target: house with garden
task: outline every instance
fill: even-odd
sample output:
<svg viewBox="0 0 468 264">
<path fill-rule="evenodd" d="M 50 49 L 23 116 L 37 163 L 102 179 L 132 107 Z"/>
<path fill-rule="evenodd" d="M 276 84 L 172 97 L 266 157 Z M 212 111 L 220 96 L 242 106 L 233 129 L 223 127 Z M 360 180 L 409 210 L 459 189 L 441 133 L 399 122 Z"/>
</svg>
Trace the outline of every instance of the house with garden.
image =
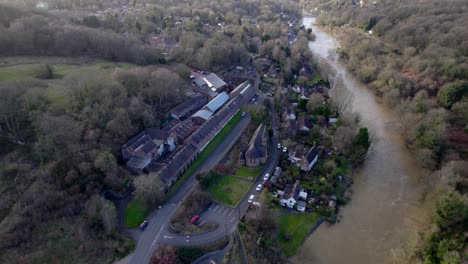
<svg viewBox="0 0 468 264">
<path fill-rule="evenodd" d="M 298 207 L 296 208 L 300 211 L 305 211 L 306 206 L 304 201 L 306 201 L 308 196 L 307 192 L 306 192 L 301 188 L 299 180 L 298 180 L 293 184 L 287 184 L 284 190 L 282 191 L 277 191 L 280 196 L 280 202 L 281 206 L 290 208 L 294 208 L 294 207 L 297 203 Z"/>
<path fill-rule="evenodd" d="M 309 172 L 316 163 L 318 159 L 318 150 L 315 144 L 314 146 L 309 149 L 309 151 L 305 152 L 305 154 L 301 160 L 300 165 L 300 169 L 303 171 Z"/>
</svg>

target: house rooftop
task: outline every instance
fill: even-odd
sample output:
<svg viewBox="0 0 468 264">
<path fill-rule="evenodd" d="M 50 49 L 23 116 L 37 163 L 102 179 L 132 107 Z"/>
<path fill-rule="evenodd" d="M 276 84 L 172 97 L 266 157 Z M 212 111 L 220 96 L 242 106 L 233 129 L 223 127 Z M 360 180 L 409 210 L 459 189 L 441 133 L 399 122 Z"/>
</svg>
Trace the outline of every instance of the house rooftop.
<svg viewBox="0 0 468 264">
<path fill-rule="evenodd" d="M 298 118 L 298 127 L 299 129 L 305 127 L 309 128 L 310 129 L 312 125 L 310 120 L 307 116 L 303 115 Z"/>
<path fill-rule="evenodd" d="M 287 200 L 291 198 L 293 198 L 296 200 L 298 200 L 301 189 L 300 184 L 299 186 L 299 181 L 297 180 L 294 185 L 288 184 L 287 184 L 282 197 L 283 199 Z"/>
<path fill-rule="evenodd" d="M 318 154 L 318 150 L 316 146 L 314 145 L 308 152 L 306 155 L 306 158 L 309 163 L 313 161 Z"/>
</svg>

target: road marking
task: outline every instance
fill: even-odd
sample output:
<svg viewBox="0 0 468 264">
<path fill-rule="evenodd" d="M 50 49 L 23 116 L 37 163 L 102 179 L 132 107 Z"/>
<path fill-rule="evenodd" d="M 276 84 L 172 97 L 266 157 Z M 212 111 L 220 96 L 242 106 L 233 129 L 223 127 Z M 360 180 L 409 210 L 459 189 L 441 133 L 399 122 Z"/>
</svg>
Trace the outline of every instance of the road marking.
<svg viewBox="0 0 468 264">
<path fill-rule="evenodd" d="M 209 210 L 213 210 L 212 209 L 215 205 L 216 204 L 211 204 L 209 208 Z"/>
<path fill-rule="evenodd" d="M 186 240 L 186 242 L 189 242 L 189 240 Z"/>
<path fill-rule="evenodd" d="M 197 226 L 200 227 L 205 223 L 207 222 L 204 220 Z"/>
<path fill-rule="evenodd" d="M 153 247 L 156 243 L 159 237 L 164 229 L 165 224 L 163 224 L 160 229 L 158 233 L 152 243 L 152 245 Z"/>
<path fill-rule="evenodd" d="M 186 238 L 190 238 L 191 237 L 187 235 Z"/>
<path fill-rule="evenodd" d="M 216 212 L 219 207 L 218 206 L 217 204 L 213 211 Z"/>
<path fill-rule="evenodd" d="M 228 212 L 229 208 L 227 208 L 226 211 L 223 212 L 223 216 Z"/>
<path fill-rule="evenodd" d="M 164 238 L 167 239 L 172 239 L 173 237 L 165 235 L 164 234 Z"/>
<path fill-rule="evenodd" d="M 234 217 L 229 221 L 232 222 L 234 221 L 236 217 Z"/>
<path fill-rule="evenodd" d="M 234 211 L 233 209 L 228 215 L 229 216 L 231 216 Z"/>
</svg>

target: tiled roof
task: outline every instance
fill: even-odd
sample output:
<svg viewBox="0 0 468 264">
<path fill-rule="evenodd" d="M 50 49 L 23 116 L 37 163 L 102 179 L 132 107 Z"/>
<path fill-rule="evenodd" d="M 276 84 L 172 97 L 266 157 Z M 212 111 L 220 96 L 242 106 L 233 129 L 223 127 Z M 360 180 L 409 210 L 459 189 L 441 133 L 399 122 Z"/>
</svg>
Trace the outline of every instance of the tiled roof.
<svg viewBox="0 0 468 264">
<path fill-rule="evenodd" d="M 289 200 L 287 199 L 293 198 L 298 201 L 300 190 L 301 192 L 301 188 L 299 184 L 299 181 L 296 181 L 294 185 L 288 184 L 287 184 L 283 194 L 282 199 Z"/>
<path fill-rule="evenodd" d="M 263 140 L 266 135 L 266 129 L 264 124 L 261 124 L 256 130 L 249 143 L 249 147 L 245 154 L 247 159 L 254 159 L 264 157 L 267 153 L 266 146 L 263 145 Z"/>
<path fill-rule="evenodd" d="M 196 154 L 197 149 L 193 145 L 187 144 L 174 154 L 172 158 L 158 173 L 162 181 L 166 183 L 170 182 L 176 178 L 178 174 L 182 172 L 186 165 L 192 161 Z"/>
<path fill-rule="evenodd" d="M 188 119 L 181 122 L 172 128 L 171 128 L 170 132 L 176 134 L 178 141 L 182 141 L 186 139 L 190 134 L 196 130 L 197 126 L 189 119 Z"/>
</svg>

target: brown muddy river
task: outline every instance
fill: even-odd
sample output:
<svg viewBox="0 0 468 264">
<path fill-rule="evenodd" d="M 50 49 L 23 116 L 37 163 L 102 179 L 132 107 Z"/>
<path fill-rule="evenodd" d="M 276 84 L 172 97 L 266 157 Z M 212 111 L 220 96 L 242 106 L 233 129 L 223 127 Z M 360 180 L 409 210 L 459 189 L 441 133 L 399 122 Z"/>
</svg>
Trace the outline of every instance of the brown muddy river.
<svg viewBox="0 0 468 264">
<path fill-rule="evenodd" d="M 315 41 L 308 44 L 316 58 L 325 59 L 343 79 L 346 86 L 346 91 L 352 99 L 349 108 L 360 115 L 362 124 L 368 127 L 373 138 L 372 147 L 365 162 L 359 171 L 355 172 L 353 176 L 354 180 L 350 202 L 341 209 L 341 221 L 334 225 L 323 224 L 313 235 L 308 238 L 297 256 L 292 259 L 293 263 L 318 263 L 323 264 L 357 263 L 361 264 L 366 263 L 379 264 L 401 262 L 401 259 L 395 260 L 395 256 L 406 243 L 410 235 L 422 229 L 427 222 L 432 202 L 426 198 L 430 189 L 423 179 L 430 173 L 417 166 L 411 154 L 405 147 L 398 128 L 397 118 L 383 105 L 378 103 L 375 96 L 363 84 L 358 81 L 339 63 L 335 57 L 328 54 L 339 46 L 335 39 L 312 25 L 313 32 L 318 36 Z M 315 18 L 305 17 L 303 23 L 306 27 L 310 27 Z"/>
</svg>

